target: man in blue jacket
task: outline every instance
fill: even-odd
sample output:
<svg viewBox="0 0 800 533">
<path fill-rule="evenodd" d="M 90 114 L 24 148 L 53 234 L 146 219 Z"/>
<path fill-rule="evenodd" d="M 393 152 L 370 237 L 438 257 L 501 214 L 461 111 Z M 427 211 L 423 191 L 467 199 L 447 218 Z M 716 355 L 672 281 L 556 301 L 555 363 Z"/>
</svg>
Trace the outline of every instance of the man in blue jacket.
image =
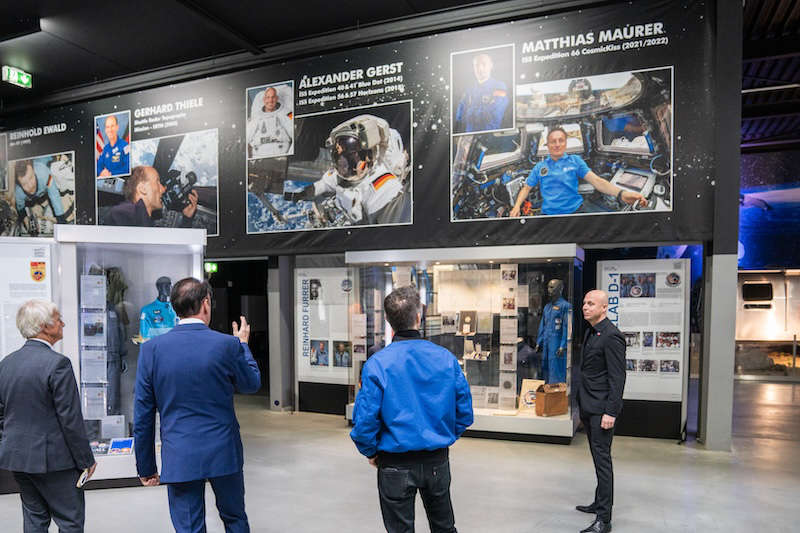
<svg viewBox="0 0 800 533">
<path fill-rule="evenodd" d="M 172 305 L 180 320 L 174 329 L 143 344 L 139 357 L 135 391 L 134 433 L 137 468 L 142 483 L 147 486 L 167 483 L 170 513 L 176 533 L 205 532 L 204 488 L 206 479 L 210 482 L 226 533 L 244 533 L 250 531 L 245 511 L 243 469 L 243 449 L 233 399 L 234 392 L 253 393 L 260 388 L 260 373 L 247 345 L 250 330 L 244 316 L 240 328 L 233 324 L 233 336 L 208 329 L 211 315 L 211 287 L 206 283 L 190 277 L 176 283 L 171 292 Z M 160 412 L 162 472 L 158 476 L 155 449 L 155 412 Z"/>
<path fill-rule="evenodd" d="M 432 533 L 456 532 L 450 494 L 449 448 L 473 421 L 472 402 L 469 386 L 455 356 L 446 349 L 421 338 L 419 330 L 422 310 L 419 294 L 413 287 L 404 287 L 389 293 L 384 302 L 387 318 L 395 333 L 392 343 L 369 358 L 363 368 L 361 389 L 356 399 L 351 437 L 359 451 L 378 469 L 378 491 L 384 524 L 388 533 L 413 533 L 416 491 L 420 491 Z"/>
</svg>

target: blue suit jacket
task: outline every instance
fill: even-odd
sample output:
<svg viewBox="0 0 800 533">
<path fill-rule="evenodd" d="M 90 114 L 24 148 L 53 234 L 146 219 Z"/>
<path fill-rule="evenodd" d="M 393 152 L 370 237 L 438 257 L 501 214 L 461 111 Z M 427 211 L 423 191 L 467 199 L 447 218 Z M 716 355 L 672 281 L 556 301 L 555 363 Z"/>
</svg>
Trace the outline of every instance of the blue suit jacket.
<svg viewBox="0 0 800 533">
<path fill-rule="evenodd" d="M 243 452 L 238 422 L 235 416 L 233 398 L 234 392 L 253 393 L 260 388 L 260 373 L 248 347 L 233 336 L 217 332 L 202 324 L 183 324 L 143 344 L 139 356 L 135 392 L 134 429 L 137 469 L 140 477 L 147 477 L 157 472 L 154 442 L 156 409 L 160 413 L 161 453 L 162 461 L 161 482 L 175 483 L 229 475 L 241 471 L 243 466 Z"/>
</svg>

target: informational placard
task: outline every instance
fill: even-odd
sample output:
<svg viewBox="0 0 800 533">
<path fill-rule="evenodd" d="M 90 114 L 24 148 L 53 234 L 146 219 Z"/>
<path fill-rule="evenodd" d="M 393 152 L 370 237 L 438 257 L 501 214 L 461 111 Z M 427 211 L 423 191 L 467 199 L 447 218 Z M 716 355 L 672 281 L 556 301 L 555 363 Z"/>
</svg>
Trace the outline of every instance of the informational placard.
<svg viewBox="0 0 800 533">
<path fill-rule="evenodd" d="M 16 327 L 16 315 L 20 305 L 31 298 L 51 300 L 52 290 L 51 280 L 53 272 L 50 257 L 50 244 L 11 243 L 4 239 L 0 244 L 0 256 L 2 256 L 3 274 L 0 283 L 0 359 L 21 347 L 25 341 Z"/>
<path fill-rule="evenodd" d="M 365 342 L 354 343 L 351 329 L 351 308 L 353 297 L 353 274 L 351 268 L 310 268 L 295 270 L 295 299 L 296 327 L 295 350 L 298 381 L 347 384 L 352 366 L 354 344 L 362 348 Z M 359 325 L 359 333 L 366 335 L 365 315 L 359 315 L 363 318 L 355 318 L 356 325 Z"/>
<path fill-rule="evenodd" d="M 685 388 L 686 365 L 688 360 L 688 311 L 690 287 L 690 259 L 656 259 L 642 260 L 603 261 L 598 263 L 598 286 L 609 294 L 608 318 L 625 335 L 626 347 L 626 366 L 627 376 L 624 399 L 682 402 Z"/>
<path fill-rule="evenodd" d="M 80 303 L 81 309 L 105 309 L 106 305 L 106 278 L 102 275 L 81 275 L 80 280 Z"/>
</svg>

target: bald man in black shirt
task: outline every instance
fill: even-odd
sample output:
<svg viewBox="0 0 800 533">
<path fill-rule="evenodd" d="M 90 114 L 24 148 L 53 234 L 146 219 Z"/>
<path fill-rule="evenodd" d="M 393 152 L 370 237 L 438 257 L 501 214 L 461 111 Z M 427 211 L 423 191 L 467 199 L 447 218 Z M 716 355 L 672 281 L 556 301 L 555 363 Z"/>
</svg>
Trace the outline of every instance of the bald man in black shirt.
<svg viewBox="0 0 800 533">
<path fill-rule="evenodd" d="M 613 472 L 611 456 L 611 447 L 616 419 L 621 411 L 623 403 L 622 399 L 626 377 L 625 364 L 625 340 L 623 334 L 607 319 L 608 295 L 601 290 L 592 290 L 585 295 L 582 309 L 584 318 L 590 325 L 584 336 L 581 367 L 581 376 L 578 388 L 578 401 L 581 419 L 586 431 L 595 468 L 597 483 L 594 501 L 589 505 L 575 507 L 580 511 L 597 515 L 595 521 L 580 533 L 606 533 L 611 531 L 611 513 L 613 502 Z"/>
</svg>

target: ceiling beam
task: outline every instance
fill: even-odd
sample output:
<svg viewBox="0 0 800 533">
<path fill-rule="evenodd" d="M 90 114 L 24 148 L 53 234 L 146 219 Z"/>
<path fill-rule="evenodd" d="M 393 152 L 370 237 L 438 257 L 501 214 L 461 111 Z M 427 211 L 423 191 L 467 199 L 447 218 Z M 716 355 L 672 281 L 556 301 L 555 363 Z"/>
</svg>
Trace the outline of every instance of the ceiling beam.
<svg viewBox="0 0 800 533">
<path fill-rule="evenodd" d="M 784 117 L 800 115 L 800 101 L 796 100 L 768 104 L 748 105 L 742 107 L 741 116 L 742 120 L 753 120 Z"/>
<path fill-rule="evenodd" d="M 6 41 L 41 31 L 40 19 L 38 17 L 26 18 L 19 18 L 10 17 L 0 20 L 0 42 Z"/>
<path fill-rule="evenodd" d="M 175 1 L 194 13 L 213 29 L 237 45 L 255 55 L 261 55 L 264 51 L 258 44 L 223 20 L 208 11 L 193 0 L 175 0 Z"/>
<path fill-rule="evenodd" d="M 800 56 L 800 38 L 783 37 L 779 39 L 746 40 L 743 44 L 743 62 L 746 63 L 758 61 L 779 59 Z"/>
</svg>

